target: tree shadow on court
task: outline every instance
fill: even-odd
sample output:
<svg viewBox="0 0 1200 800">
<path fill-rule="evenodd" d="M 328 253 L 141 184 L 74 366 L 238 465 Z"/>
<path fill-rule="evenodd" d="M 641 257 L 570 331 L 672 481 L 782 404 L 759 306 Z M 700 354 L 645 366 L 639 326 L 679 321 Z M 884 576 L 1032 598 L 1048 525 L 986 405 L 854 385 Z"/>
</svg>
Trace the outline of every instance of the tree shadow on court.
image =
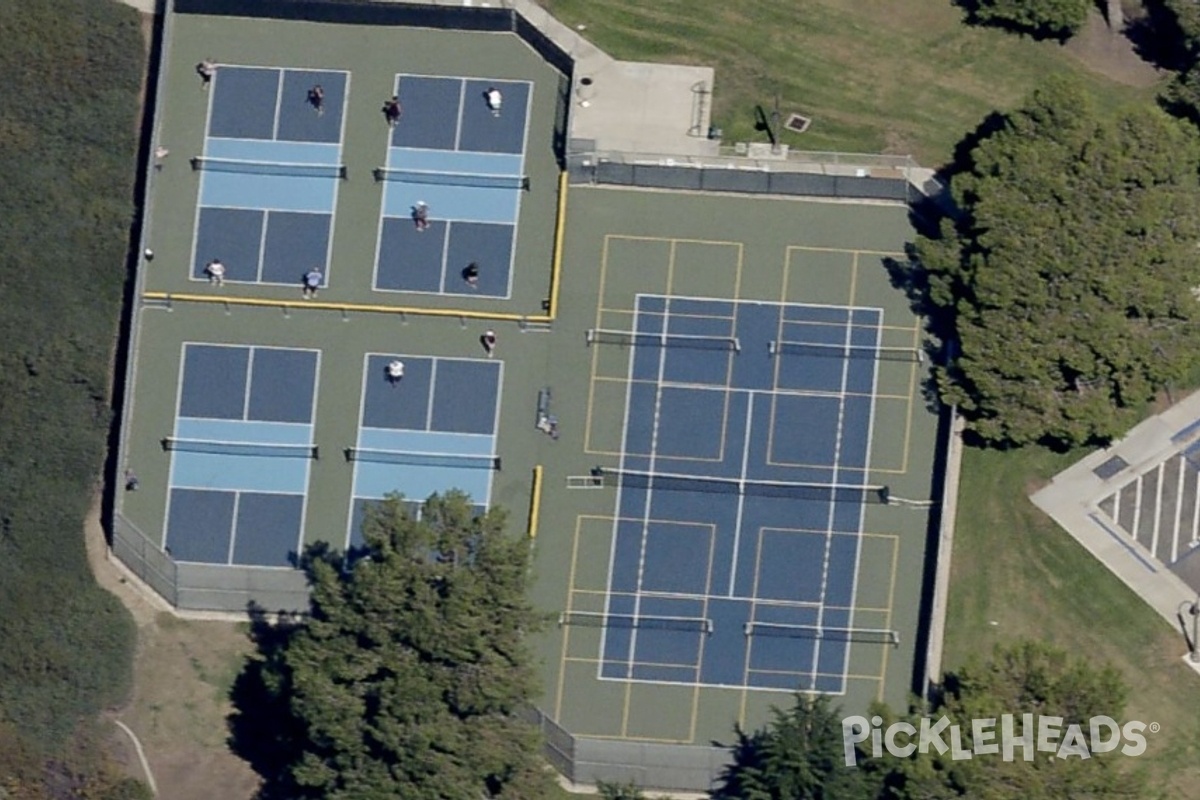
<svg viewBox="0 0 1200 800">
<path fill-rule="evenodd" d="M 923 351 L 926 366 L 947 369 L 952 366 L 957 338 L 954 305 L 937 302 L 934 290 L 934 280 L 922 257 L 922 248 L 940 243 L 972 223 L 969 215 L 957 202 L 952 188 L 956 177 L 971 172 L 975 167 L 973 153 L 981 143 L 1006 127 L 1008 117 L 993 111 L 957 143 L 950 161 L 937 172 L 920 197 L 910 204 L 910 222 L 919 238 L 905 244 L 903 257 L 884 257 L 883 264 L 892 287 L 904 293 L 911 310 L 925 325 Z M 936 414 L 942 409 L 934 370 L 925 369 L 922 391 L 928 409 Z"/>
<path fill-rule="evenodd" d="M 298 796 L 288 780 L 288 768 L 300 756 L 304 731 L 290 711 L 287 681 L 286 671 L 279 668 L 287 644 L 298 623 L 298 617 L 291 615 L 271 615 L 259 605 L 253 603 L 248 609 L 250 620 L 250 637 L 255 645 L 255 653 L 247 657 L 230 693 L 234 710 L 227 719 L 229 736 L 227 741 L 232 751 L 248 763 L 264 781 L 256 796 L 257 800 L 285 800 Z"/>
</svg>

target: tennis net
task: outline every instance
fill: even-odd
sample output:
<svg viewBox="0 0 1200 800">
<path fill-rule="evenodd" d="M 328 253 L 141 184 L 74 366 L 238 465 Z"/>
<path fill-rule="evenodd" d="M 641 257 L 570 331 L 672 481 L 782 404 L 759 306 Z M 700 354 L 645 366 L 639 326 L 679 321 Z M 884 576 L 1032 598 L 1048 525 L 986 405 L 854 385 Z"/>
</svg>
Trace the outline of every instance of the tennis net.
<svg viewBox="0 0 1200 800">
<path fill-rule="evenodd" d="M 796 499 L 816 501 L 870 504 L 888 504 L 890 495 L 888 487 L 879 485 L 797 483 L 782 481 L 760 481 L 639 471 L 616 468 L 597 467 L 595 473 L 606 477 L 610 476 L 621 486 L 640 489 L 695 492 Z"/>
<path fill-rule="evenodd" d="M 919 363 L 924 362 L 924 353 L 918 348 L 851 346 L 783 341 L 773 341 L 768 344 L 769 354 L 773 356 L 777 354 L 855 359 L 893 361 Z"/>
<path fill-rule="evenodd" d="M 896 646 L 900 644 L 898 632 L 888 629 L 829 627 L 794 625 L 759 622 L 748 622 L 743 625 L 743 630 L 746 636 L 752 636 L 776 638 L 799 638 L 803 639 L 882 644 Z"/>
<path fill-rule="evenodd" d="M 473 468 L 495 470 L 499 470 L 501 466 L 500 457 L 493 455 L 472 455 L 445 453 L 414 452 L 359 448 L 345 448 L 346 461 L 360 461 L 365 462 L 434 467 Z"/>
<path fill-rule="evenodd" d="M 650 616 L 640 615 L 623 615 L 594 612 L 571 611 L 560 614 L 559 626 L 573 626 L 624 629 L 642 629 L 665 630 L 710 634 L 714 631 L 712 619 L 700 617 Z"/>
<path fill-rule="evenodd" d="M 706 336 L 700 335 L 641 332 L 606 329 L 589 329 L 586 335 L 587 345 L 602 344 L 629 345 L 672 348 L 684 348 L 740 352 L 740 340 L 736 337 Z"/>
<path fill-rule="evenodd" d="M 292 163 L 280 162 L 257 162 L 245 160 L 229 159 L 197 156 L 191 159 L 193 170 L 296 177 L 313 177 L 343 179 L 347 178 L 347 166 L 340 164 Z"/>
<path fill-rule="evenodd" d="M 380 181 L 399 181 L 410 183 L 464 186 L 486 188 L 505 188 L 527 190 L 531 187 L 527 176 L 468 173 L 442 172 L 409 169 L 380 167 L 374 170 L 375 180 Z"/>
<path fill-rule="evenodd" d="M 171 451 L 242 456 L 260 456 L 316 459 L 320 456 L 317 445 L 236 442 L 166 437 L 162 441 L 163 450 Z"/>
</svg>

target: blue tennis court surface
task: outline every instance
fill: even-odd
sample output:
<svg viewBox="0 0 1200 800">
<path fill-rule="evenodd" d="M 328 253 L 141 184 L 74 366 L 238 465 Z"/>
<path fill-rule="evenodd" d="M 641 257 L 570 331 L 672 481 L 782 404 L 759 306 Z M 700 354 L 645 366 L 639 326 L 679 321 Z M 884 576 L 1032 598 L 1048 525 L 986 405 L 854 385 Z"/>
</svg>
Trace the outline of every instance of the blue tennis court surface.
<svg viewBox="0 0 1200 800">
<path fill-rule="evenodd" d="M 532 85 L 522 81 L 486 81 L 466 78 L 398 75 L 396 92 L 404 111 L 398 125 L 391 130 L 386 161 L 376 175 L 384 184 L 375 280 L 377 290 L 504 297 L 510 295 L 512 260 L 521 196 L 527 185 L 524 173 L 525 149 Z M 489 87 L 495 87 L 504 97 L 500 114 L 493 114 L 484 98 Z M 415 208 L 422 203 L 428 207 L 429 228 L 422 230 L 414 223 Z M 464 270 L 473 262 L 479 267 L 479 281 L 467 283 Z"/>
<path fill-rule="evenodd" d="M 177 561 L 225 565 L 288 567 L 299 550 L 313 449 L 313 422 L 319 354 L 312 350 L 188 343 L 184 347 L 176 420 L 171 436 L 163 442 L 171 451 L 166 546 Z"/>
<path fill-rule="evenodd" d="M 200 172 L 199 204 L 190 277 L 205 281 L 205 266 L 215 258 L 226 266 L 226 281 L 300 286 L 304 274 L 316 267 L 328 278 L 333 215 L 341 176 L 344 112 L 350 79 L 346 72 L 220 65 L 212 84 L 204 153 L 194 164 Z M 308 100 L 308 91 L 317 85 L 325 91 L 321 113 Z"/>
<path fill-rule="evenodd" d="M 356 548 L 362 545 L 361 527 L 365 504 L 397 491 L 415 505 L 435 493 L 457 488 L 467 493 L 481 511 L 489 505 L 493 473 L 500 465 L 495 452 L 503 366 L 499 361 L 372 353 L 365 358 L 363 402 L 356 447 L 345 455 L 354 463 L 353 498 L 347 548 Z M 397 380 L 388 375 L 388 365 L 397 359 L 404 364 L 404 377 Z"/>
<path fill-rule="evenodd" d="M 880 309 L 761 303 L 639 295 L 633 332 L 624 343 L 617 332 L 591 331 L 592 345 L 618 344 L 629 348 L 631 370 L 620 468 L 599 468 L 619 485 L 599 672 L 601 679 L 840 693 L 845 691 L 850 647 L 882 647 L 890 632 L 856 627 L 853 611 L 865 504 L 884 499 L 886 491 L 869 484 L 869 452 L 883 319 Z"/>
</svg>

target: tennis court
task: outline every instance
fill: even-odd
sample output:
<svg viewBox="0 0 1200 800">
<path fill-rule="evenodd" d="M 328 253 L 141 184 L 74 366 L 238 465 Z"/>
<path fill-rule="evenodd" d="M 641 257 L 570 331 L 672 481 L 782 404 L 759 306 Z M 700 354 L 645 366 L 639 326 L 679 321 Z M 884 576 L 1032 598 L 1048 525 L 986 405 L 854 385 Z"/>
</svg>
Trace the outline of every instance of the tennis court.
<svg viewBox="0 0 1200 800">
<path fill-rule="evenodd" d="M 285 568 L 293 564 L 300 548 L 311 461 L 319 455 L 314 443 L 313 416 L 320 353 L 311 350 L 221 345 L 191 342 L 184 344 L 174 427 L 161 443 L 170 456 L 165 547 L 179 562 Z"/>
<path fill-rule="evenodd" d="M 216 259 L 225 265 L 227 282 L 300 286 L 304 274 L 316 267 L 328 282 L 333 221 L 339 186 L 346 173 L 342 157 L 344 109 L 350 78 L 346 72 L 254 67 L 219 64 L 210 88 L 203 154 L 192 159 L 192 167 L 201 173 L 191 268 L 191 280 L 206 281 L 205 266 Z M 308 91 L 319 84 L 326 94 L 321 113 L 308 101 Z"/>
<path fill-rule="evenodd" d="M 502 362 L 491 360 L 425 357 L 402 354 L 368 354 L 364 362 L 361 418 L 355 446 L 344 451 L 345 458 L 354 463 L 353 498 L 346 544 L 348 550 L 362 546 L 362 521 L 366 505 L 399 490 L 416 505 L 430 495 L 455 487 L 469 494 L 481 512 L 490 504 L 493 474 L 500 466 L 496 438 L 500 408 L 499 397 L 503 374 Z M 405 365 L 402 379 L 389 375 L 388 365 L 397 361 Z"/>
<path fill-rule="evenodd" d="M 511 269 L 521 198 L 529 183 L 525 171 L 525 151 L 532 86 L 529 82 L 483 80 L 449 76 L 396 75 L 396 93 L 404 113 L 390 133 L 386 162 L 375 174 L 384 185 L 374 286 L 378 290 L 508 298 L 511 292 Z M 503 95 L 501 112 L 495 114 L 486 103 L 485 94 L 493 87 Z M 428 228 L 414 224 L 418 204 L 429 207 Z M 465 271 L 469 264 L 478 264 L 478 280 L 468 282 Z"/>
<path fill-rule="evenodd" d="M 604 627 L 598 675 L 607 679 L 843 693 L 851 641 L 899 644 L 898 631 L 855 626 L 854 597 L 865 502 L 884 502 L 886 487 L 869 485 L 869 442 L 879 349 L 882 309 L 739 302 L 638 294 L 631 332 L 590 331 L 592 345 L 629 347 L 630 385 L 623 429 L 624 453 L 617 467 L 597 467 L 597 474 L 618 485 L 608 597 L 604 611 L 565 619 Z M 918 364 L 920 351 L 909 350 L 908 361 Z"/>
<path fill-rule="evenodd" d="M 573 340 L 552 345 L 561 360 L 588 358 L 587 385 L 554 375 L 554 395 L 560 417 L 581 406 L 583 459 L 564 459 L 566 492 L 546 494 L 538 540 L 539 574 L 567 568 L 553 583 L 562 610 L 548 658 L 547 716 L 576 735 L 600 741 L 702 745 L 725 737 L 731 722 L 754 726 L 794 691 L 831 694 L 844 709 L 865 709 L 874 699 L 902 704 L 913 687 L 920 648 L 919 622 L 937 423 L 921 396 L 927 374 L 920 321 L 887 276 L 886 260 L 899 253 L 908 227 L 903 208 L 573 187 L 569 211 L 566 261 L 599 265 L 579 275 L 567 307 Z M 563 422 L 569 438 L 579 424 L 569 415 Z"/>
</svg>

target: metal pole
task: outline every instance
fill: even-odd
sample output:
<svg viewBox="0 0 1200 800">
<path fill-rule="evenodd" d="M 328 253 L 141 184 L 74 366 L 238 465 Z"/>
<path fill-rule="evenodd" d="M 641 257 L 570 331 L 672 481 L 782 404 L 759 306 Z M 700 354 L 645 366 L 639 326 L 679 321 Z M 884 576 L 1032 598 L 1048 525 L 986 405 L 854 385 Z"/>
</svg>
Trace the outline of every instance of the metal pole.
<svg viewBox="0 0 1200 800">
<path fill-rule="evenodd" d="M 1200 663 L 1200 642 L 1198 642 L 1197 636 L 1200 631 L 1200 594 L 1198 594 L 1196 602 L 1191 603 L 1189 611 L 1192 617 L 1192 641 L 1191 660 L 1195 663 Z"/>
</svg>

